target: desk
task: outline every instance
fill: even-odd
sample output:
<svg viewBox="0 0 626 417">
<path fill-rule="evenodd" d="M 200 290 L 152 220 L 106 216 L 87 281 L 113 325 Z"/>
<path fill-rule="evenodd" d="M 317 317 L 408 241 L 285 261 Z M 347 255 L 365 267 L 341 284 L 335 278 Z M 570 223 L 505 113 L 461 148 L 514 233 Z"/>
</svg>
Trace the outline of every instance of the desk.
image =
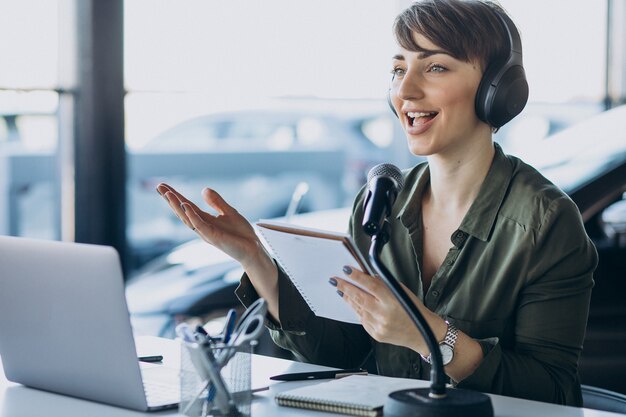
<svg viewBox="0 0 626 417">
<path fill-rule="evenodd" d="M 7 381 L 0 366 L 0 417 L 31 417 L 42 415 L 49 417 L 103 417 L 178 416 L 176 410 L 153 413 L 143 413 L 32 389 Z M 277 406 L 273 399 L 275 393 L 307 384 L 317 383 L 321 381 L 277 382 L 269 381 L 269 376 L 279 373 L 329 369 L 325 367 L 301 363 L 258 355 L 254 355 L 252 361 L 253 387 L 267 382 L 271 389 L 254 394 L 252 412 L 252 417 L 327 417 L 340 415 Z M 619 414 L 556 405 L 495 395 L 491 395 L 496 417 L 523 417 L 527 416 L 538 417 L 548 416 L 553 417 L 584 417 L 623 416 Z M 176 344 L 166 340 L 155 338 L 140 338 L 137 343 L 139 354 L 163 353 L 165 364 L 175 365 L 179 359 L 180 355 Z M 425 387 L 430 384 L 426 381 L 420 381 Z"/>
</svg>

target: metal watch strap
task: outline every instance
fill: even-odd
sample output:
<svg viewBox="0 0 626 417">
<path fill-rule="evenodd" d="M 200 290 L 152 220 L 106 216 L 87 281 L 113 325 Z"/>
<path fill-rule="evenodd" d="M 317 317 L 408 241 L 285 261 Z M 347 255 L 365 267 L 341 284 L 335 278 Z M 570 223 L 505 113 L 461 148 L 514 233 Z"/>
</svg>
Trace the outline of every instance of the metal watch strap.
<svg viewBox="0 0 626 417">
<path fill-rule="evenodd" d="M 446 321 L 447 325 L 448 323 L 448 328 L 446 333 L 444 339 L 443 343 L 447 344 L 451 347 L 454 348 L 458 335 L 458 330 L 455 325 Z"/>
<path fill-rule="evenodd" d="M 443 341 L 439 343 L 439 347 L 440 345 L 445 344 L 449 346 L 454 350 L 454 349 L 458 335 L 458 331 L 457 327 L 453 324 L 446 320 L 445 321 L 448 327 Z M 420 355 L 425 362 L 432 364 L 432 352 L 425 356 L 420 353 Z"/>
</svg>

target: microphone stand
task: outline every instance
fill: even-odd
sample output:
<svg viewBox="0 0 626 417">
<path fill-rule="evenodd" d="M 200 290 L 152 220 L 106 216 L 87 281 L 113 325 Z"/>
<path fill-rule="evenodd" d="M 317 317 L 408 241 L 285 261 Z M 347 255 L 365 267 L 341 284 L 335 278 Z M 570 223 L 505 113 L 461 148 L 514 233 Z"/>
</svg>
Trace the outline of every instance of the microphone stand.
<svg viewBox="0 0 626 417">
<path fill-rule="evenodd" d="M 411 416 L 453 417 L 461 415 L 465 417 L 493 417 L 493 410 L 490 398 L 485 394 L 475 391 L 457 389 L 447 390 L 445 383 L 446 377 L 442 358 L 438 343 L 429 325 L 409 296 L 380 260 L 380 252 L 389 239 L 389 223 L 385 220 L 380 230 L 371 236 L 371 244 L 369 252 L 369 258 L 375 271 L 400 303 L 422 335 L 430 351 L 432 360 L 431 373 L 431 387 L 427 388 L 402 390 L 391 393 L 384 407 L 384 415 L 392 417 Z"/>
</svg>

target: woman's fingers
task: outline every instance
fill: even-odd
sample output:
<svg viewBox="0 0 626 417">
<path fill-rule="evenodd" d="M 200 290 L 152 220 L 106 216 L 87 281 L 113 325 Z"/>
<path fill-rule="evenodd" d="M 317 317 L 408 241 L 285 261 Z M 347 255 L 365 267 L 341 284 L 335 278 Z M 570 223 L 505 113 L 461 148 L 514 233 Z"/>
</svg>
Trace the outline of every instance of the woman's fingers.
<svg viewBox="0 0 626 417">
<path fill-rule="evenodd" d="M 202 191 L 203 198 L 208 205 L 217 211 L 221 215 L 228 213 L 233 213 L 237 211 L 225 201 L 221 196 L 221 195 L 214 190 L 209 188 L 204 188 Z"/>
<path fill-rule="evenodd" d="M 347 283 L 346 285 L 341 287 L 345 290 L 338 290 L 343 292 L 342 298 L 350 305 L 361 318 L 362 323 L 371 322 L 376 310 L 375 305 L 376 301 L 375 298 L 358 288 Z"/>
<path fill-rule="evenodd" d="M 166 184 L 162 183 L 157 187 L 157 191 L 161 194 L 161 190 L 166 190 L 163 196 L 175 195 L 179 204 L 179 205 L 183 203 L 187 203 L 193 206 L 196 211 L 201 211 L 201 209 L 194 203 L 183 195 L 177 191 L 172 187 Z M 162 186 L 164 188 L 158 188 Z"/>
<path fill-rule="evenodd" d="M 376 310 L 376 296 L 341 278 L 335 277 L 335 279 L 337 290 L 344 299 L 361 317 L 363 313 L 371 312 Z"/>
<path fill-rule="evenodd" d="M 193 230 L 198 232 L 202 236 L 206 239 L 209 232 L 210 225 L 204 221 L 202 217 L 198 214 L 193 206 L 187 202 L 183 202 L 180 206 L 184 213 L 189 223 L 188 226 Z"/>
<path fill-rule="evenodd" d="M 165 196 L 168 192 L 173 194 L 177 197 L 180 202 L 187 202 L 191 203 L 189 200 L 171 186 L 165 183 L 160 183 L 157 187 L 157 192 L 159 192 L 162 196 L 166 197 Z"/>
<path fill-rule="evenodd" d="M 186 214 L 181 205 L 184 202 L 189 204 L 188 200 L 183 196 L 177 192 L 171 187 L 166 184 L 160 184 L 157 187 L 157 191 L 161 194 L 168 203 L 171 209 L 182 222 L 189 228 L 194 229 L 194 227 L 188 218 Z"/>
<path fill-rule="evenodd" d="M 166 200 L 172 210 L 181 221 L 188 227 L 193 228 L 183 209 L 181 206 L 181 202 L 177 195 L 169 191 L 162 195 Z"/>
<path fill-rule="evenodd" d="M 366 331 L 377 341 L 410 347 L 414 341 L 419 339 L 419 335 L 412 331 L 414 327 L 407 314 L 398 301 L 379 277 L 369 275 L 348 266 L 343 271 L 352 282 L 345 278 L 333 277 L 331 284 L 336 283 L 337 290 L 344 299 L 359 316 L 362 324 Z M 416 296 L 411 298 L 417 300 Z"/>
<path fill-rule="evenodd" d="M 384 294 L 386 287 L 382 282 L 379 277 L 370 275 L 361 271 L 355 267 L 349 266 L 344 266 L 343 269 L 344 274 L 351 280 L 359 286 L 363 288 L 376 297 L 379 298 L 380 295 Z"/>
</svg>

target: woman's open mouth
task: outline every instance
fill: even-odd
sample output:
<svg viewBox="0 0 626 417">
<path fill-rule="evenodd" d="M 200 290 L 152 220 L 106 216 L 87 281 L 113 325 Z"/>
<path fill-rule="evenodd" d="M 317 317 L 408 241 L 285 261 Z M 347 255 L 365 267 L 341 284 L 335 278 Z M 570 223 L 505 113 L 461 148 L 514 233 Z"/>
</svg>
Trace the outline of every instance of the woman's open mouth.
<svg viewBox="0 0 626 417">
<path fill-rule="evenodd" d="M 410 126 L 417 127 L 425 124 L 431 121 L 435 117 L 437 116 L 438 112 L 407 112 L 406 115 Z"/>
</svg>

